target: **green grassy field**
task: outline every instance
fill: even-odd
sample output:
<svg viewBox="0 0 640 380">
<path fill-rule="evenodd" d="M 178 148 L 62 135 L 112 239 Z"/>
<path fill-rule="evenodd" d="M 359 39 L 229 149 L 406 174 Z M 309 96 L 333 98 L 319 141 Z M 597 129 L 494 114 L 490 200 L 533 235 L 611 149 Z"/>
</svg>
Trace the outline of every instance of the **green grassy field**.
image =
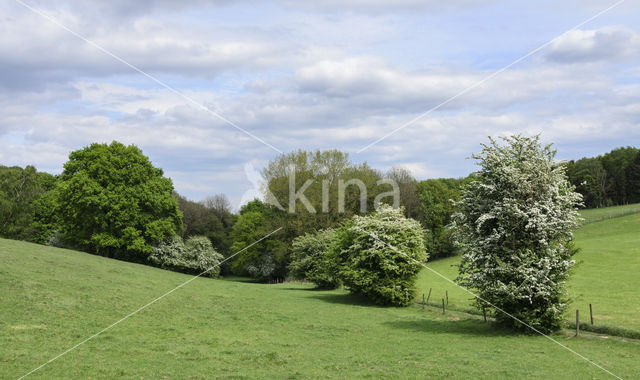
<svg viewBox="0 0 640 380">
<path fill-rule="evenodd" d="M 581 210 L 581 214 L 584 219 L 583 223 L 586 224 L 602 221 L 602 220 L 624 216 L 635 213 L 640 213 L 640 204 L 631 204 L 629 205 L 617 206 L 602 208 L 591 209 Z"/>
<path fill-rule="evenodd" d="M 575 310 L 579 308 L 584 322 L 588 320 L 589 303 L 593 304 L 595 324 L 607 324 L 640 330 L 640 213 L 621 217 L 617 217 L 586 225 L 576 232 L 576 244 L 581 250 L 574 258 L 577 264 L 568 286 L 572 303 L 567 313 L 567 319 L 575 319 Z M 453 308 L 469 308 L 471 295 L 426 270 L 421 273 L 418 283 L 421 292 L 428 293 L 429 288 L 433 288 L 431 299 L 433 303 L 440 302 L 445 295 L 445 291 L 449 291 L 449 301 Z M 459 258 L 453 257 L 428 263 L 429 267 L 451 279 L 456 277 Z M 583 211 L 587 216 L 597 212 L 598 219 L 612 215 L 619 215 L 620 207 Z"/>
<path fill-rule="evenodd" d="M 218 378 L 241 379 L 264 378 L 526 378 L 608 378 L 607 374 L 543 337 L 516 335 L 497 330 L 468 314 L 451 312 L 444 315 L 435 308 L 423 311 L 417 306 L 406 308 L 384 308 L 373 306 L 342 291 L 315 291 L 302 284 L 265 285 L 248 282 L 199 278 L 36 372 L 29 378 Z M 0 239 L 0 378 L 17 378 L 185 281 L 189 276 L 77 252 Z M 626 379 L 639 374 L 640 343 L 632 340 L 586 334 L 577 340 L 567 331 L 553 338 Z"/>
</svg>

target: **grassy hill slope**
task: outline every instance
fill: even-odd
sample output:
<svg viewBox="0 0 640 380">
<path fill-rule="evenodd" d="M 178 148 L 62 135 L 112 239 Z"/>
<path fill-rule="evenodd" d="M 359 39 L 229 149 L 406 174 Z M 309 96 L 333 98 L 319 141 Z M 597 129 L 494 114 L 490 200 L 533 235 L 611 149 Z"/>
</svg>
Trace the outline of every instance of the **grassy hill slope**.
<svg viewBox="0 0 640 380">
<path fill-rule="evenodd" d="M 432 377 L 467 378 L 608 378 L 605 373 L 543 337 L 515 335 L 499 331 L 466 314 L 450 312 L 443 316 L 437 309 L 375 307 L 342 291 L 315 291 L 302 284 L 265 285 L 245 282 L 199 278 L 33 374 L 29 378 L 235 378 L 403 378 Z M 77 252 L 0 239 L 0 378 L 17 378 L 190 278 L 189 276 Z M 631 377 L 640 371 L 640 346 L 639 342 L 589 335 L 576 339 L 568 333 L 553 337 L 622 377 Z"/>
</svg>

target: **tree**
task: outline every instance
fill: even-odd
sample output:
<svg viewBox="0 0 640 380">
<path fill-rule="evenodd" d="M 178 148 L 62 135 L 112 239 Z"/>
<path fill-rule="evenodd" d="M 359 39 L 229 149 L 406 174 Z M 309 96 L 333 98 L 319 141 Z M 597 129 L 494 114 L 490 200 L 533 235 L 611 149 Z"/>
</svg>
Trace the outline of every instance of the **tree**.
<svg viewBox="0 0 640 380">
<path fill-rule="evenodd" d="M 338 231 L 337 240 L 332 253 L 339 261 L 339 277 L 351 292 L 363 295 L 378 304 L 385 305 L 408 306 L 415 297 L 415 280 L 421 268 L 421 263 L 426 262 L 427 256 L 424 245 L 422 228 L 418 222 L 412 219 L 405 218 L 401 209 L 394 209 L 389 206 L 382 206 L 377 212 L 364 216 L 355 215 L 351 221 Z"/>
<path fill-rule="evenodd" d="M 47 173 L 39 172 L 32 166 L 26 166 L 25 168 L 0 166 L 0 236 L 8 238 L 38 242 L 43 242 L 49 238 L 50 231 L 43 231 L 43 226 L 39 224 L 37 219 L 38 201 L 41 198 L 55 187 L 55 177 Z"/>
<path fill-rule="evenodd" d="M 566 304 L 565 282 L 574 263 L 570 258 L 574 252 L 571 246 L 573 231 L 579 224 L 579 215 L 576 209 L 582 198 L 567 180 L 564 165 L 555 161 L 555 152 L 550 145 L 541 147 L 538 137 L 517 136 L 503 138 L 505 145 L 500 145 L 492 138 L 479 154 L 473 156 L 480 166 L 476 181 L 472 182 L 463 190 L 458 212 L 453 216 L 453 224 L 462 253 L 457 282 L 473 291 L 480 297 L 476 302 L 479 308 L 487 306 L 482 300 L 489 302 L 541 331 L 551 331 L 560 328 Z M 520 329 L 528 329 L 502 312 L 495 311 L 496 323 Z"/>
<path fill-rule="evenodd" d="M 608 196 L 610 198 L 609 203 L 618 205 L 629 204 L 628 194 L 631 189 L 628 188 L 627 172 L 626 169 L 634 159 L 639 150 L 632 147 L 620 147 L 609 152 L 603 155 L 601 159 L 603 168 L 606 172 L 608 181 L 607 185 L 609 189 Z"/>
<path fill-rule="evenodd" d="M 208 197 L 202 202 L 205 207 L 214 211 L 219 214 L 227 213 L 231 213 L 231 204 L 225 194 L 216 194 L 216 195 Z"/>
<path fill-rule="evenodd" d="M 400 206 L 403 207 L 406 217 L 415 219 L 420 221 L 422 216 L 420 200 L 418 192 L 418 183 L 408 170 L 401 167 L 393 167 L 385 173 L 385 178 L 395 181 L 398 185 Z"/>
<path fill-rule="evenodd" d="M 607 177 L 607 173 L 602 164 L 601 156 L 593 158 L 583 158 L 575 162 L 572 166 L 572 170 L 568 173 L 570 182 L 576 186 L 576 190 L 583 195 L 585 205 L 588 207 L 602 207 L 606 205 L 608 197 L 609 183 Z"/>
<path fill-rule="evenodd" d="M 174 192 L 174 196 L 177 198 L 179 208 L 183 216 L 184 233 L 183 238 L 187 238 L 191 236 L 205 236 L 210 239 L 215 249 L 228 256 L 232 242 L 230 235 L 235 219 L 233 215 L 223 207 L 221 208 L 215 208 L 213 203 L 209 203 L 214 197 L 207 198 L 204 202 L 197 202 L 191 201 L 180 195 Z M 227 199 L 223 197 L 219 199 Z"/>
<path fill-rule="evenodd" d="M 628 190 L 629 188 L 629 198 L 630 202 L 635 203 L 640 202 L 640 150 L 636 155 L 634 159 L 629 165 L 626 169 L 627 185 Z"/>
<path fill-rule="evenodd" d="M 340 285 L 340 281 L 338 277 L 336 259 L 330 255 L 331 249 L 335 242 L 336 232 L 333 228 L 312 233 L 307 233 L 294 239 L 292 243 L 291 258 L 291 262 L 289 265 L 290 274 L 295 278 L 308 280 L 316 284 L 318 288 L 333 289 Z"/>
<path fill-rule="evenodd" d="M 237 221 L 233 227 L 231 234 L 233 241 L 230 252 L 235 253 L 245 250 L 230 262 L 230 271 L 237 275 L 248 275 L 262 281 L 284 278 L 286 274 L 286 266 L 288 262 L 288 245 L 276 236 L 272 236 L 257 243 L 255 243 L 279 227 L 278 210 L 258 200 L 254 200 L 242 207 Z"/>
<path fill-rule="evenodd" d="M 95 143 L 83 149 L 72 152 L 60 178 L 57 200 L 61 227 L 65 241 L 72 245 L 104 256 L 143 261 L 152 251 L 152 246 L 163 241 L 167 237 L 181 233 L 182 222 L 176 199 L 172 196 L 173 186 L 171 180 L 163 176 L 163 171 L 153 166 L 148 158 L 135 146 L 126 146 L 115 141 L 108 145 Z"/>
<path fill-rule="evenodd" d="M 460 196 L 457 186 L 453 181 L 449 183 L 443 179 L 432 179 L 423 181 L 418 184 L 418 192 L 422 214 L 422 224 L 426 231 L 425 240 L 426 246 L 431 258 L 437 258 L 451 256 L 456 253 L 453 239 L 450 232 L 446 227 L 450 222 L 454 209 L 454 201 L 459 200 Z"/>
</svg>

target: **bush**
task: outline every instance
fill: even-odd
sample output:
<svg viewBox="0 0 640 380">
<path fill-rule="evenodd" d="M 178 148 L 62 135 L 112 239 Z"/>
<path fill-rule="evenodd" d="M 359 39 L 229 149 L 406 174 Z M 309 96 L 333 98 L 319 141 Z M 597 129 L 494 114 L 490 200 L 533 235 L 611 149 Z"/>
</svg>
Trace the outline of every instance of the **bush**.
<svg viewBox="0 0 640 380">
<path fill-rule="evenodd" d="M 340 281 L 337 274 L 337 264 L 334 258 L 329 255 L 331 247 L 334 244 L 336 236 L 336 232 L 333 228 L 313 233 L 308 233 L 293 240 L 291 254 L 291 262 L 289 265 L 290 274 L 295 278 L 300 279 L 305 279 L 314 283 L 320 288 L 333 289 L 340 285 Z"/>
<path fill-rule="evenodd" d="M 363 295 L 378 304 L 385 305 L 408 306 L 415 296 L 415 280 L 421 268 L 420 263 L 425 262 L 427 258 L 424 245 L 422 227 L 414 220 L 405 218 L 401 209 L 394 209 L 388 206 L 382 206 L 379 211 L 367 216 L 356 216 L 338 232 L 333 250 L 340 263 L 339 274 L 342 281 L 354 293 Z"/>
<path fill-rule="evenodd" d="M 186 245 L 179 236 L 174 236 L 153 249 L 153 253 L 149 257 L 149 261 L 162 268 L 185 273 L 198 274 L 210 270 L 202 276 L 217 277 L 220 272 L 219 264 L 223 260 L 223 256 L 214 249 L 209 239 L 203 236 L 197 236 L 187 239 Z"/>
</svg>

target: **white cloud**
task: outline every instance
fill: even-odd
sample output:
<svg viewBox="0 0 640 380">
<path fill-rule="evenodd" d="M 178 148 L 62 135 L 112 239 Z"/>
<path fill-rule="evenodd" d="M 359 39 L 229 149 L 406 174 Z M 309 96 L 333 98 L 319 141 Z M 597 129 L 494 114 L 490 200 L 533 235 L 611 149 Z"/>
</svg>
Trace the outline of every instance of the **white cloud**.
<svg viewBox="0 0 640 380">
<path fill-rule="evenodd" d="M 259 21 L 243 16 L 257 10 L 231 2 L 216 10 L 238 18 L 224 22 L 209 12 L 220 4 L 199 4 L 188 10 L 158 1 L 147 11 L 136 5 L 100 3 L 107 11 L 103 20 L 79 2 L 40 4 L 57 18 L 193 98 L 282 150 L 338 148 L 352 153 L 489 75 L 495 68 L 478 65 L 477 61 L 452 64 L 446 60 L 446 52 L 430 51 L 426 58 L 415 51 L 415 62 L 382 47 L 398 43 L 398 49 L 420 47 L 421 35 L 412 35 L 413 45 L 403 45 L 400 24 L 415 13 L 418 22 L 432 22 L 437 3 L 406 1 L 392 4 L 375 1 L 334 2 L 336 11 L 315 12 L 317 6 L 281 8 L 278 4 L 256 4 L 270 12 Z M 211 193 L 224 192 L 236 200 L 252 185 L 244 177 L 244 163 L 251 162 L 258 168 L 275 155 L 273 151 L 183 99 L 24 9 L 0 5 L 12 11 L 0 21 L 0 162 L 4 164 L 34 164 L 45 170 L 59 171 L 69 152 L 93 142 L 119 141 L 136 144 L 173 178 L 178 190 L 197 200 Z M 542 132 L 544 141 L 555 141 L 578 151 L 577 146 L 604 144 L 602 151 L 640 139 L 640 97 L 637 68 L 631 68 L 639 34 L 623 26 L 571 32 L 559 38 L 541 59 L 522 62 L 361 154 L 351 154 L 353 161 L 365 161 L 381 169 L 402 164 L 420 178 L 464 175 L 474 168 L 467 158 L 488 135 Z M 439 32 L 449 40 L 467 43 L 461 25 L 471 18 L 491 22 L 491 13 L 478 14 L 484 2 L 462 1 L 454 5 L 468 8 L 459 20 L 455 11 L 448 14 L 453 23 Z M 520 50 L 486 60 L 497 63 L 521 54 Z M 554 62 L 594 62 L 598 64 L 559 65 Z M 628 63 L 624 70 L 611 70 L 622 61 Z M 484 50 L 467 48 L 483 59 Z M 128 16 L 118 24 L 118 13 Z"/>
<path fill-rule="evenodd" d="M 640 56 L 640 34 L 633 30 L 625 27 L 617 26 L 605 27 L 594 30 L 575 30 L 567 32 L 554 41 L 546 54 L 547 59 L 561 63 L 572 63 L 593 62 L 607 60 L 616 60 L 636 57 Z"/>
</svg>

